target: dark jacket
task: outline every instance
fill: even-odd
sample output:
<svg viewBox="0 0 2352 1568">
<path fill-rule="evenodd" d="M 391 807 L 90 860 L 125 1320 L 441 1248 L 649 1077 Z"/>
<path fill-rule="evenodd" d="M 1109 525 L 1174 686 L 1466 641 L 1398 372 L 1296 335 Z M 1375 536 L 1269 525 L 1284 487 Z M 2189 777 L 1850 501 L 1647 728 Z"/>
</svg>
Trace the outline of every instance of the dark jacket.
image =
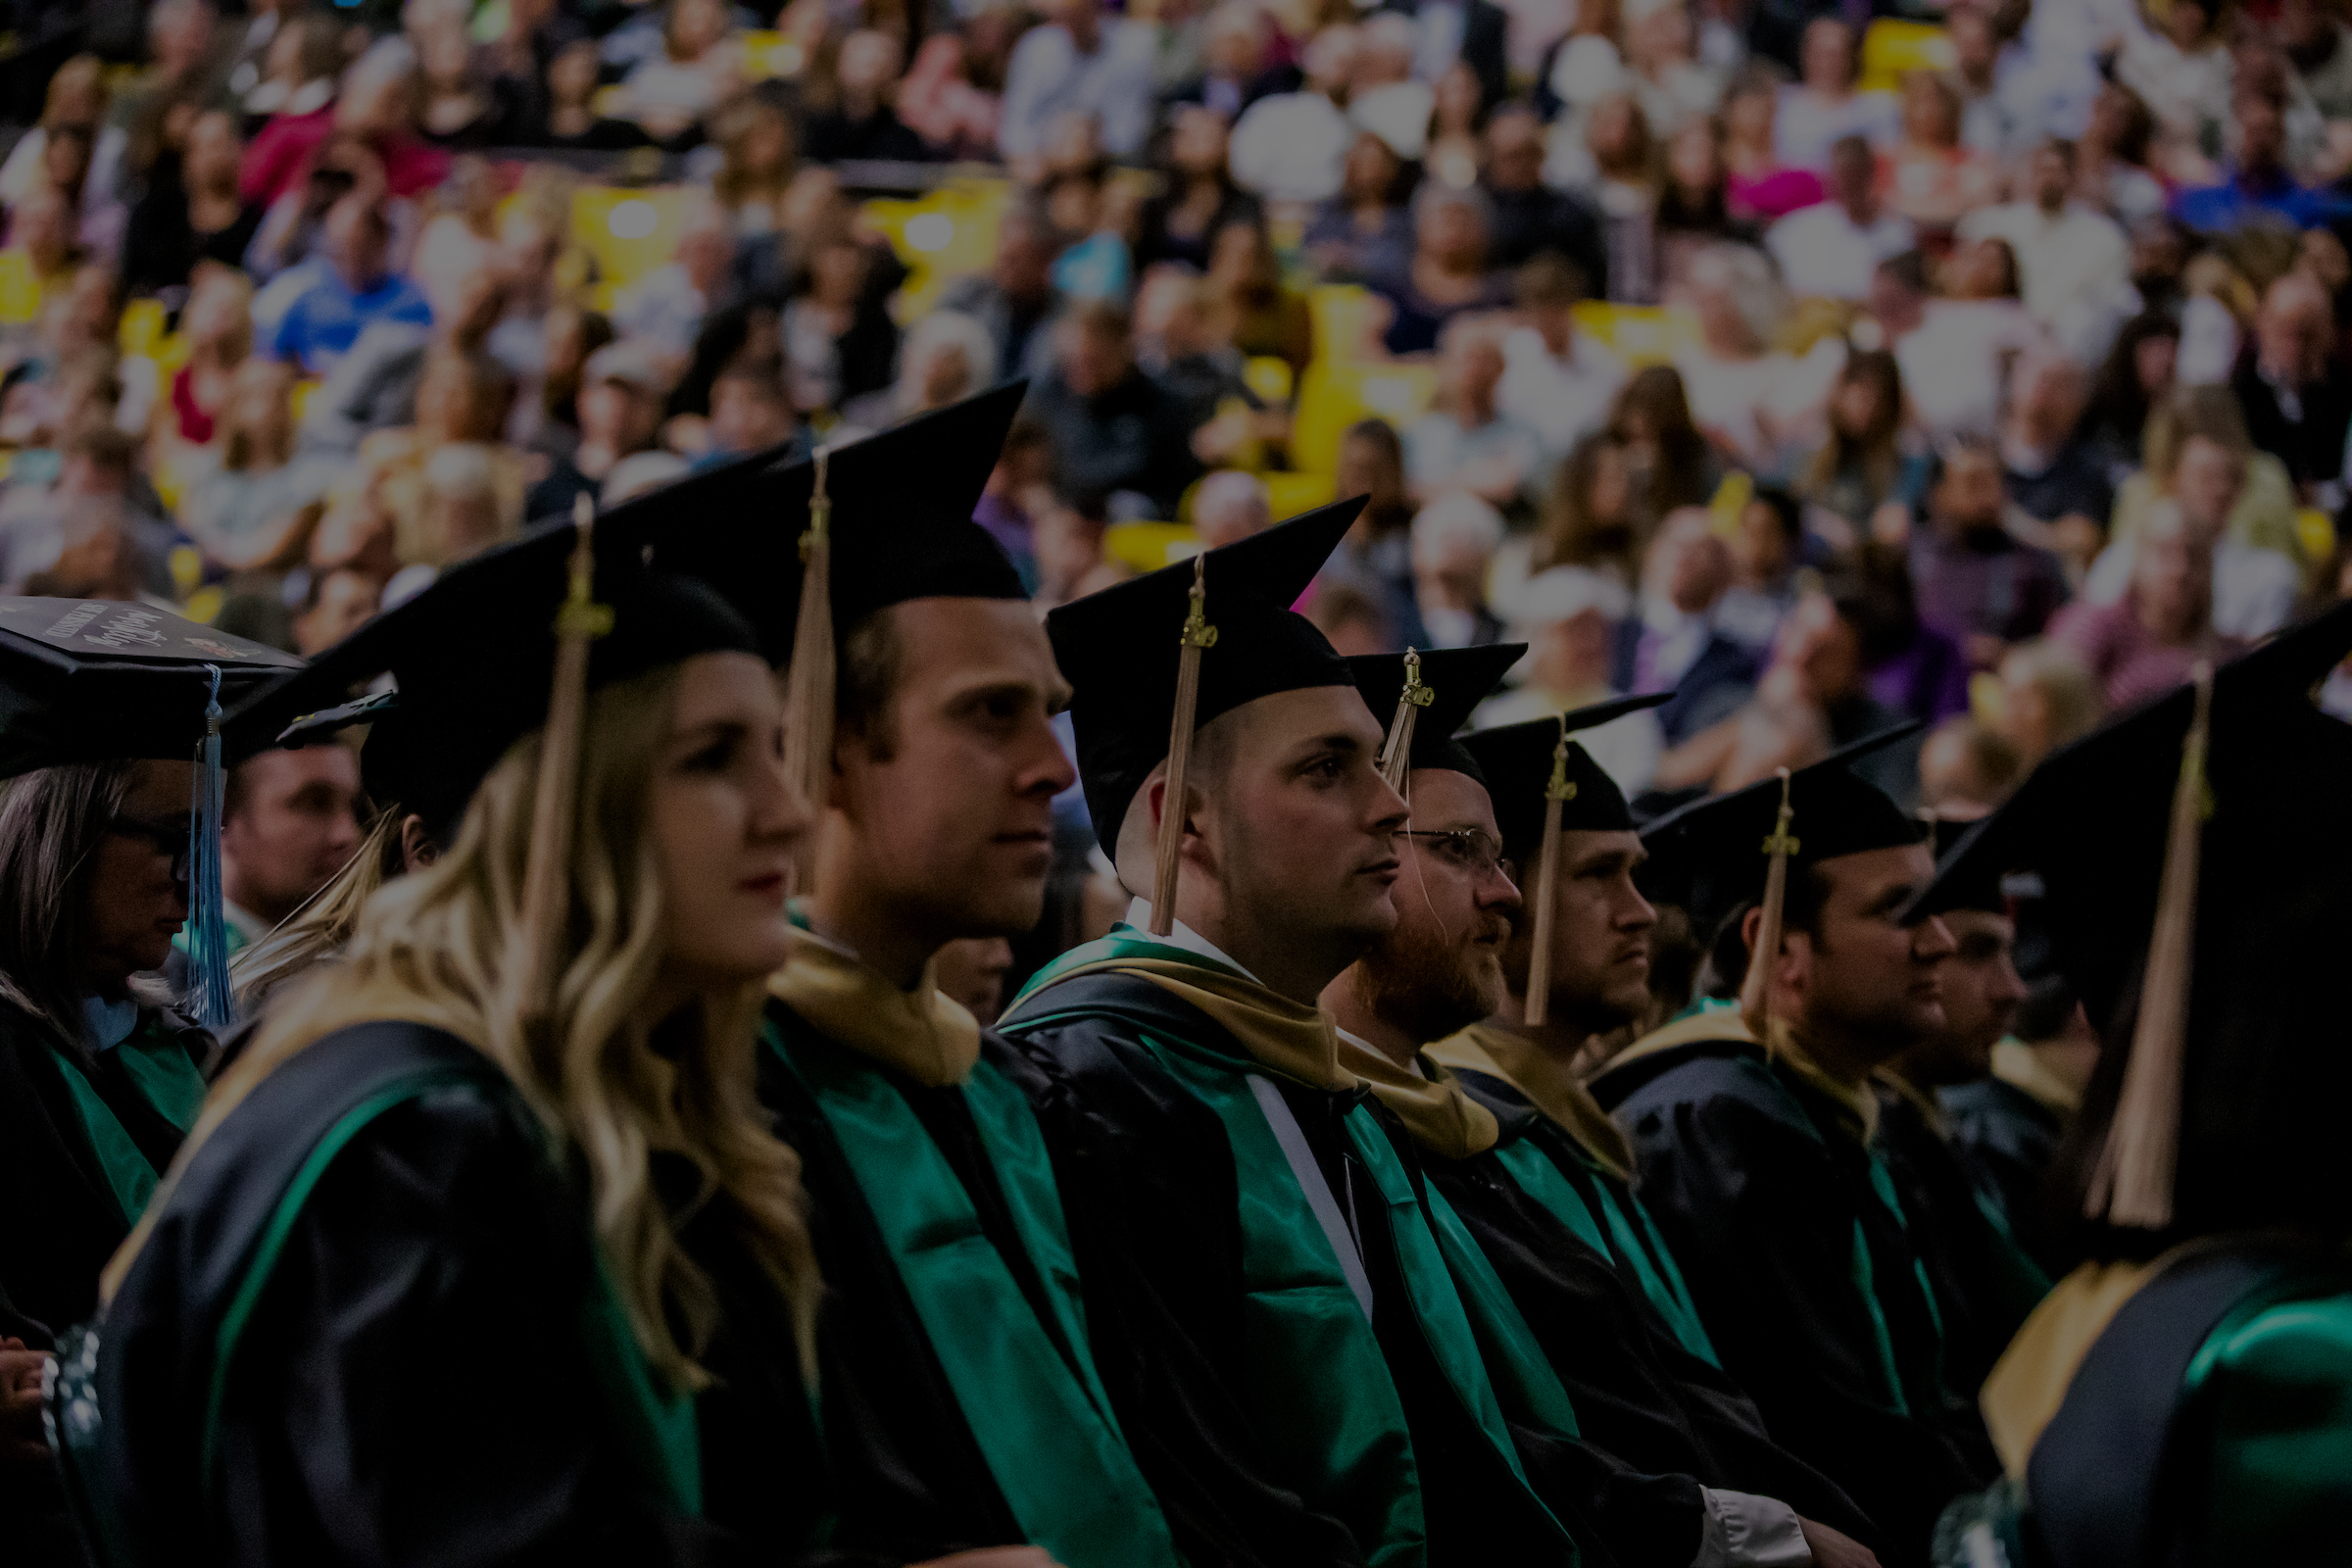
<svg viewBox="0 0 2352 1568">
<path fill-rule="evenodd" d="M 2250 347 L 2241 356 L 2230 382 L 2255 447 L 2279 459 L 2298 487 L 2341 478 L 2347 430 L 2352 424 L 2352 376 L 2332 362 L 2324 380 L 2298 389 L 2293 410 L 2284 406 L 2279 391 L 2259 372 L 2257 354 Z"/>
<path fill-rule="evenodd" d="M 1491 0 L 1461 0 L 1464 12 L 1458 58 L 1468 66 L 1480 82 L 1483 104 L 1490 108 L 1507 96 L 1509 88 L 1507 55 L 1508 13 Z M 1422 0 L 1392 0 L 1381 8 L 1417 18 Z"/>
<path fill-rule="evenodd" d="M 1151 500 L 1155 517 L 1173 518 L 1180 495 L 1202 468 L 1191 448 L 1192 412 L 1184 402 L 1143 371 L 1135 368 L 1123 381 L 1090 398 L 1072 391 L 1057 369 L 1033 383 L 1024 408 L 1047 428 L 1054 445 L 1057 489 L 1084 514 L 1101 516 L 1114 493 L 1134 492 Z"/>
<path fill-rule="evenodd" d="M 1654 710 L 1669 745 L 1676 745 L 1727 715 L 1743 703 L 1759 676 L 1759 655 L 1712 629 L 1699 654 L 1674 687 L 1674 697 Z M 1610 684 L 1616 690 L 1634 692 L 1640 644 L 1646 629 L 1637 615 L 1619 622 L 1613 634 Z"/>
</svg>

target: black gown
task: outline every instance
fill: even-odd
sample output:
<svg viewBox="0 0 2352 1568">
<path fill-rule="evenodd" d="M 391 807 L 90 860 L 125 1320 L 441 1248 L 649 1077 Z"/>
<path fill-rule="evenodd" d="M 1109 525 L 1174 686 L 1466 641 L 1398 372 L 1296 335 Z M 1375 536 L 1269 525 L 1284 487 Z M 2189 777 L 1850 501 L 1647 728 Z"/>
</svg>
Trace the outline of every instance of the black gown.
<svg viewBox="0 0 2352 1568">
<path fill-rule="evenodd" d="M 718 1381 L 695 1401 L 704 1501 L 700 1519 L 661 1504 L 645 1485 L 580 1325 L 598 1266 L 577 1195 L 547 1160 L 543 1129 L 503 1078 L 461 1040 L 416 1024 L 346 1027 L 298 1054 L 255 1088 L 192 1159 L 100 1325 L 93 1387 L 104 1425 L 74 1465 L 140 1563 L 273 1565 L 399 1562 L 546 1564 L 778 1562 L 797 1558 L 818 1535 L 827 1485 L 785 1306 L 715 1200 L 693 1213 L 679 1239 L 710 1280 L 720 1318 L 700 1358 Z M 353 1085 L 434 1072 L 437 1084 L 368 1120 L 325 1165 L 249 1312 L 227 1376 L 217 1373 L 215 1345 L 245 1281 L 245 1260 L 294 1173 L 353 1103 Z M 220 1390 L 214 1471 L 200 1465 L 205 1407 Z M 657 1161 L 656 1191 L 692 1193 L 692 1170 Z"/>
<path fill-rule="evenodd" d="M 1726 1372 L 1749 1393 L 1775 1439 L 1837 1482 L 1880 1527 L 1881 1558 L 1889 1568 L 1924 1561 L 1936 1516 L 1951 1498 L 1984 1485 L 1997 1467 L 1979 1415 L 1942 1383 L 1938 1331 L 1915 1248 L 1878 1188 L 1869 1152 L 1841 1123 L 1841 1107 L 1748 1041 L 1703 1039 L 1621 1059 L 1593 1081 L 1594 1095 L 1627 1128 L 1636 1149 L 1642 1196 L 1676 1256 Z"/>
<path fill-rule="evenodd" d="M 1945 1379 L 1956 1392 L 1972 1396 L 2050 1285 L 2037 1264 L 1987 1217 L 1966 1168 L 1930 1111 L 1895 1086 L 1882 1082 L 1877 1088 L 1880 1114 L 1876 1138 L 1899 1195 L 1942 1315 Z"/>
<path fill-rule="evenodd" d="M 1142 1044 L 1134 1016 L 1152 1016 L 1155 1029 L 1246 1054 L 1217 1022 L 1140 977 L 1098 973 L 1043 993 L 1056 1020 L 1007 1036 L 1036 1069 L 1034 1104 L 1055 1168 L 1085 1292 L 1097 1364 L 1133 1448 L 1191 1564 L 1362 1564 L 1367 1554 L 1343 1524 L 1306 1503 L 1290 1480 L 1302 1457 L 1275 1451 L 1249 1412 L 1242 1239 L 1235 1159 L 1222 1122 Z M 1557 1540 L 1463 1407 L 1424 1340 L 1388 1229 L 1376 1221 L 1351 1227 L 1373 1298 L 1373 1330 L 1404 1412 L 1422 1493 L 1430 1568 L 1491 1568 L 1556 1560 Z M 1348 1215 L 1383 1215 L 1387 1204 L 1374 1179 L 1351 1152 L 1342 1120 L 1365 1098 L 1361 1091 L 1328 1092 L 1271 1076 L 1333 1194 Z M 1615 1562 L 1599 1532 L 1568 1502 L 1606 1463 L 1576 1444 L 1557 1446 L 1514 1424 L 1512 1434 L 1534 1489 L 1582 1547 L 1585 1568 Z M 1699 1544 L 1690 1538 L 1644 1561 L 1688 1563 Z M 1673 1482 L 1624 1476 L 1629 1493 Z M 1096 1017 L 1062 1016 L 1101 1005 Z"/>
<path fill-rule="evenodd" d="M 128 1233 L 122 1209 L 88 1142 L 46 1028 L 17 1008 L 0 1003 L 0 1336 L 17 1338 L 33 1349 L 54 1349 L 58 1336 L 95 1314 L 100 1272 Z M 82 1559 L 54 1471 L 46 1465 L 0 1465 L 0 1514 L 26 1568 L 76 1568 Z M 166 1171 L 181 1141 L 181 1132 L 144 1098 L 114 1053 L 82 1054 L 83 1073 L 156 1172 Z M 192 1066 L 201 1066 L 211 1049 L 211 1036 L 168 1010 L 161 1022 L 175 1031 Z"/>
<path fill-rule="evenodd" d="M 826 1292 L 820 1318 L 819 1350 L 826 1435 L 840 1491 L 840 1539 L 914 1561 L 963 1550 L 1019 1544 L 1026 1539 L 997 1483 L 837 1137 L 803 1081 L 762 1048 L 760 1096 L 777 1117 L 779 1135 L 800 1153 L 811 1210 L 811 1232 Z M 957 1088 L 930 1088 L 876 1064 L 912 1110 L 955 1173 L 982 1226 L 1039 1320 L 1067 1359 L 1033 1260 L 1021 1243 L 968 1105 Z M 820 1034 L 780 1001 L 769 1002 L 768 1017 L 791 1043 Z M 1031 1071 L 1001 1039 L 982 1034 L 986 1058 L 1021 1082 Z"/>
<path fill-rule="evenodd" d="M 14 1006 L 0 1003 L 0 1297 L 41 1333 L 27 1333 L 27 1343 L 46 1348 L 54 1336 L 89 1319 L 96 1310 L 99 1275 L 129 1231 L 90 1144 L 50 1043 L 53 1033 Z M 113 1052 L 82 1054 L 84 1074 L 157 1173 L 166 1170 L 180 1146 L 182 1133 L 145 1099 Z M 174 1030 L 193 1066 L 202 1067 L 212 1047 L 211 1036 L 168 1009 L 163 1021 Z"/>
<path fill-rule="evenodd" d="M 1989 1077 L 1937 1091 L 1952 1145 L 1979 1191 L 1995 1203 L 2018 1242 L 2053 1277 L 2068 1265 L 2052 1236 L 2044 1182 L 2066 1130 L 2058 1115 L 2027 1092 L 2001 1078 Z"/>
<path fill-rule="evenodd" d="M 1776 1497 L 1800 1514 L 1868 1543 L 1878 1534 L 1872 1523 L 1833 1481 L 1774 1442 L 1753 1402 L 1723 1371 L 1683 1345 L 1614 1259 L 1597 1251 L 1534 1198 L 1489 1153 L 1456 1162 L 1421 1155 L 1431 1183 L 1443 1193 L 1495 1269 L 1574 1403 L 1583 1437 L 1637 1469 L 1663 1475 L 1689 1475 L 1703 1486 Z M 1510 1084 L 1492 1075 L 1456 1069 L 1450 1074 L 1466 1093 L 1495 1113 L 1502 1142 L 1528 1139 L 1598 1213 L 1602 1206 L 1591 1187 L 1618 1179 L 1594 1166 L 1568 1133 L 1539 1111 Z"/>
</svg>

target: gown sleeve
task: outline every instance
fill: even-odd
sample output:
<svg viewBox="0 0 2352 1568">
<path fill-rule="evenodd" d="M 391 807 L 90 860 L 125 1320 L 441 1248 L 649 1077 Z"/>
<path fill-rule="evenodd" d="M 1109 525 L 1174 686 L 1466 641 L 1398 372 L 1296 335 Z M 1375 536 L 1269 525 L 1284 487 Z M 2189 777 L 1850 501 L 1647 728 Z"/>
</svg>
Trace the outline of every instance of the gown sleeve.
<svg viewBox="0 0 2352 1568">
<path fill-rule="evenodd" d="M 1642 1196 L 1677 1255 L 1727 1372 L 1745 1388 L 1776 1438 L 1837 1481 L 1900 1550 L 1924 1545 L 1944 1503 L 1987 1479 L 1934 1412 L 1920 1418 L 1897 1411 L 1887 1392 L 1887 1371 L 1877 1349 L 1886 1336 L 1856 1281 L 1853 1206 L 1820 1151 L 1805 1135 L 1737 1096 L 1717 1095 L 1676 1102 L 1644 1115 L 1635 1127 Z"/>
<path fill-rule="evenodd" d="M 2352 1295 L 2274 1305 L 2209 1343 L 2191 1370 L 2192 1396 L 2211 1415 L 2203 1521 L 2193 1559 L 2201 1568 L 2259 1562 L 2314 1561 L 2339 1554 L 2352 1508 Z"/>
<path fill-rule="evenodd" d="M 465 1089 L 442 1090 L 383 1113 L 334 1159 L 302 1212 L 241 1340 L 219 1429 L 219 1487 L 231 1565 L 550 1565 L 587 1562 L 711 1563 L 737 1560 L 722 1533 L 665 1513 L 638 1492 L 612 1436 L 577 1324 L 594 1264 L 591 1250 L 528 1136 L 496 1108 Z"/>
</svg>

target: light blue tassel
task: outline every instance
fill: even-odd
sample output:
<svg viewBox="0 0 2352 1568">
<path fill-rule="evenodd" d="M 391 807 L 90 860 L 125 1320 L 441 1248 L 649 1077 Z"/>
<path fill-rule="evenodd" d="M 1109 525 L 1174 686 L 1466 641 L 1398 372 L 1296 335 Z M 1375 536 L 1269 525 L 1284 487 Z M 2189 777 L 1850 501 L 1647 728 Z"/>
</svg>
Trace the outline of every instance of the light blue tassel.
<svg viewBox="0 0 2352 1568">
<path fill-rule="evenodd" d="M 187 1011 L 204 1027 L 219 1033 L 234 1021 L 234 1004 L 229 981 L 227 933 L 221 876 L 220 837 L 224 799 L 224 772 L 219 693 L 221 674 L 218 666 L 206 664 L 211 686 L 206 712 L 206 731 L 197 756 L 189 860 L 191 922 L 189 934 L 190 979 L 186 1000 Z"/>
</svg>

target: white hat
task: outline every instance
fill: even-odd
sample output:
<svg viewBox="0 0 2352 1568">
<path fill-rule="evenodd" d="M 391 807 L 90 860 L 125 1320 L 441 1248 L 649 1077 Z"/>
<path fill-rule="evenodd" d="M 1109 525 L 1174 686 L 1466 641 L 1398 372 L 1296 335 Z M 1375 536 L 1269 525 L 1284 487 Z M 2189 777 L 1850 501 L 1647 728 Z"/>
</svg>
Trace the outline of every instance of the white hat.
<svg viewBox="0 0 2352 1568">
<path fill-rule="evenodd" d="M 1530 578 L 1516 599 L 1516 618 L 1522 628 L 1535 629 L 1559 624 L 1595 611 L 1610 620 L 1621 620 L 1630 611 L 1630 599 L 1626 588 L 1612 577 L 1585 566 L 1556 566 Z"/>
</svg>

